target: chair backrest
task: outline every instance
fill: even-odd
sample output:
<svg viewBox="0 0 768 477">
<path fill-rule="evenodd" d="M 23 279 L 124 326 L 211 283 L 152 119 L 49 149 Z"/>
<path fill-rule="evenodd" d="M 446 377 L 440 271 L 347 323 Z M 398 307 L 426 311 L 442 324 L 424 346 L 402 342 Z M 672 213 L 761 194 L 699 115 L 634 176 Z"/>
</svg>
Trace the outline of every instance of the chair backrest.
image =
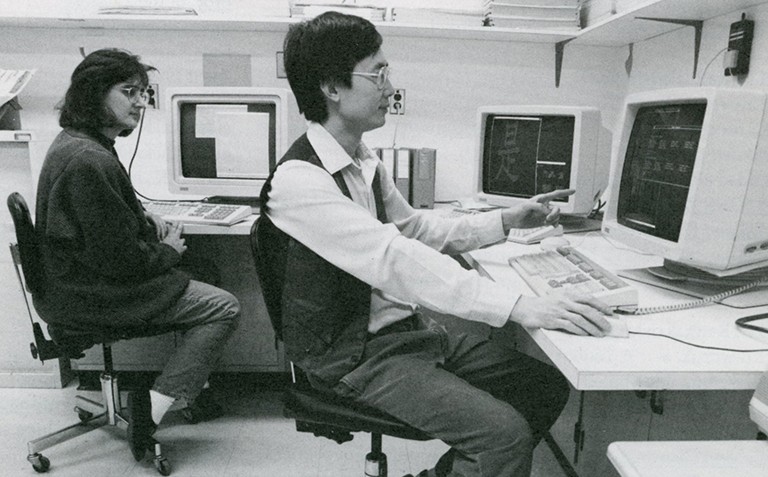
<svg viewBox="0 0 768 477">
<path fill-rule="evenodd" d="M 250 243 L 256 271 L 272 327 L 278 340 L 282 340 L 282 316 L 281 312 L 284 269 L 278 262 L 283 255 L 272 246 L 278 243 L 275 236 L 270 238 L 268 228 L 261 225 L 264 216 L 259 216 L 253 224 L 250 231 Z M 269 243 L 270 247 L 262 247 L 264 243 Z"/>
<path fill-rule="evenodd" d="M 40 248 L 28 206 L 22 195 L 15 191 L 8 196 L 7 203 L 14 225 L 16 237 L 24 278 L 27 288 L 33 296 L 42 296 L 45 290 L 46 278 L 44 266 L 42 260 Z"/>
</svg>

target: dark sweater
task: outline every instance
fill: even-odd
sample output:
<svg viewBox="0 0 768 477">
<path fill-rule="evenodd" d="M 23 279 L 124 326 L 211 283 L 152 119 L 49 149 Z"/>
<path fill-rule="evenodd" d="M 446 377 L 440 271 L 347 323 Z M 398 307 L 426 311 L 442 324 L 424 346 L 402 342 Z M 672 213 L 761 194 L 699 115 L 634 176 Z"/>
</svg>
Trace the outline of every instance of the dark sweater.
<svg viewBox="0 0 768 477">
<path fill-rule="evenodd" d="M 190 281 L 187 275 L 173 268 L 180 260 L 180 255 L 171 247 L 158 241 L 153 227 L 146 219 L 142 208 L 134 193 L 130 180 L 113 147 L 114 142 L 99 134 L 66 129 L 55 138 L 47 154 L 39 179 L 36 204 L 36 229 L 41 246 L 48 280 L 46 295 L 34 297 L 37 311 L 47 323 L 85 329 L 95 326 L 102 328 L 132 328 L 143 327 L 147 319 L 165 310 L 177 301 Z"/>
</svg>

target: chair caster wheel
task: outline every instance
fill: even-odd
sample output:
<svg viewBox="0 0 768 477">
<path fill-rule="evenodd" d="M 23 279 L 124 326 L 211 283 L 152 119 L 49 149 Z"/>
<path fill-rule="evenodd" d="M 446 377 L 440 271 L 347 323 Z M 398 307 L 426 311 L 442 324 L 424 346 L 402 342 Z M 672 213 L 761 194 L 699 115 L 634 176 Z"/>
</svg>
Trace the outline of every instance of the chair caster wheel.
<svg viewBox="0 0 768 477">
<path fill-rule="evenodd" d="M 41 454 L 37 453 L 36 454 L 32 454 L 27 457 L 27 460 L 31 463 L 34 470 L 39 473 L 43 473 L 47 472 L 50 468 L 50 460 L 46 457 Z"/>
<path fill-rule="evenodd" d="M 172 467 L 170 462 L 165 458 L 162 457 L 154 459 L 154 463 L 155 467 L 160 475 L 166 476 L 170 475 L 172 471 Z"/>
<path fill-rule="evenodd" d="M 154 449 L 154 453 L 153 462 L 155 467 L 159 474 L 166 476 L 170 475 L 172 470 L 172 466 L 170 462 L 162 454 L 161 445 L 153 439 L 152 446 L 150 446 Z"/>
</svg>

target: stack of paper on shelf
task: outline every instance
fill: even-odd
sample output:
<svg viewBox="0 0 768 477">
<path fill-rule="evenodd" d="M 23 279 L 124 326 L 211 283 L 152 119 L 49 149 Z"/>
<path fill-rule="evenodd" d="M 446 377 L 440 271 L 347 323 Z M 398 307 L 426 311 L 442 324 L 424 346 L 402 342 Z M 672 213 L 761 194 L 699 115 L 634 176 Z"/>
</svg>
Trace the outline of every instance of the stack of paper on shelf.
<svg viewBox="0 0 768 477">
<path fill-rule="evenodd" d="M 581 0 L 502 0 L 498 1 L 494 0 L 490 3 L 492 25 L 497 27 L 521 30 L 564 32 L 577 32 L 581 27 L 580 11 L 581 5 Z"/>
<path fill-rule="evenodd" d="M 290 7 L 290 16 L 300 18 L 312 18 L 323 13 L 330 11 L 335 11 L 347 14 L 359 16 L 373 22 L 380 22 L 384 20 L 386 8 L 376 5 L 375 1 L 356 3 L 352 4 L 346 3 L 342 0 L 327 0 L 323 1 L 317 0 L 295 0 Z"/>
<path fill-rule="evenodd" d="M 490 13 L 491 0 L 464 0 L 462 1 L 454 1 L 447 5 L 442 2 L 427 2 L 419 3 L 419 7 L 410 6 L 405 2 L 383 2 L 392 5 L 392 20 L 397 23 L 442 26 L 465 26 L 480 27 L 488 24 Z"/>
</svg>

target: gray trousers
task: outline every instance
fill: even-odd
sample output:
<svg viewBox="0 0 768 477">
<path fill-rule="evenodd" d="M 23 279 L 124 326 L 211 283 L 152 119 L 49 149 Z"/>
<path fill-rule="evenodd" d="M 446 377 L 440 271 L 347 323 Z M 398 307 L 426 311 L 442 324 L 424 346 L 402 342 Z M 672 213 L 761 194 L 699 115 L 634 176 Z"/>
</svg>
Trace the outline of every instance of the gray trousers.
<svg viewBox="0 0 768 477">
<path fill-rule="evenodd" d="M 567 402 L 569 387 L 564 377 L 555 369 L 524 354 L 503 349 L 492 341 L 474 335 L 450 333 L 438 325 L 404 325 L 396 324 L 393 329 L 386 329 L 368 338 L 364 363 L 342 379 L 334 389 L 339 394 L 383 411 L 450 445 L 453 463 L 448 465 L 448 476 L 526 477 L 530 475 L 533 449 L 543 435 L 555 421 Z"/>
<path fill-rule="evenodd" d="M 189 403 L 193 402 L 202 389 L 210 374 L 223 352 L 225 343 L 236 327 L 240 314 L 240 305 L 236 298 L 228 292 L 208 284 L 192 280 L 176 304 L 171 307 L 164 313 L 150 320 L 147 325 L 183 332 L 183 337 L 153 385 L 153 389 L 159 393 L 179 399 L 184 399 Z"/>
</svg>

